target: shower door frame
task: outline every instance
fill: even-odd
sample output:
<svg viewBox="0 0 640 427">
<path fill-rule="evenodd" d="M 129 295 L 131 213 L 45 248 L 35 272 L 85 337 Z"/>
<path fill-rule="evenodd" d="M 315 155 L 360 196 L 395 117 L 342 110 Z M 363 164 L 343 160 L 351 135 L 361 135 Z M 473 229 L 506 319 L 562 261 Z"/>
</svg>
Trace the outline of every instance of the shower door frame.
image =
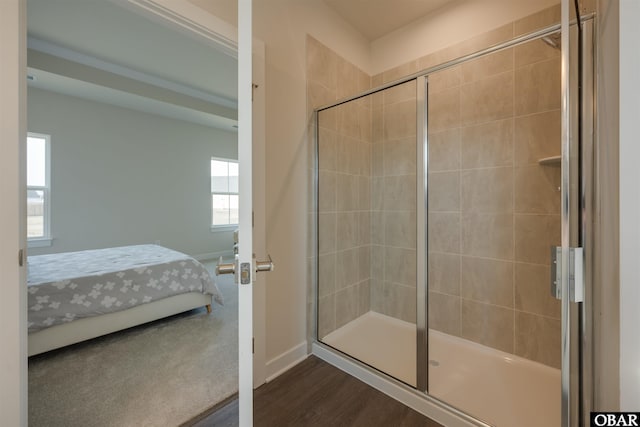
<svg viewBox="0 0 640 427">
<path fill-rule="evenodd" d="M 313 211 L 314 216 L 312 238 L 314 248 L 312 313 L 315 321 L 312 325 L 310 339 L 313 354 L 345 371 L 412 408 L 446 425 L 490 426 L 428 393 L 428 195 L 428 76 L 434 73 L 487 55 L 559 32 L 563 29 L 576 30 L 576 19 L 564 25 L 556 24 L 447 62 L 426 69 L 314 110 Z M 411 387 L 399 380 L 321 342 L 318 333 L 319 316 L 318 305 L 318 240 L 319 172 L 318 168 L 319 150 L 319 112 L 413 80 L 417 82 L 417 149 L 416 180 L 424 186 L 417 186 L 417 251 L 417 315 L 416 319 L 417 345 L 416 388 Z M 594 132 L 596 96 L 594 79 L 595 33 L 595 13 L 580 17 L 580 40 L 566 41 L 564 46 L 583 47 L 579 55 L 571 54 L 571 65 L 568 53 L 563 52 L 569 70 L 580 72 L 579 82 L 571 73 L 567 78 L 566 94 L 568 103 L 563 113 L 567 119 L 566 140 L 567 150 L 563 150 L 563 167 L 569 166 L 569 150 L 572 156 L 578 150 L 577 159 L 571 166 L 577 169 L 578 188 L 570 197 L 577 203 L 572 213 L 562 217 L 562 228 L 573 226 L 569 241 L 574 245 L 581 245 L 584 249 L 584 261 L 585 299 L 580 304 L 563 302 L 562 358 L 562 427 L 580 426 L 580 420 L 587 420 L 593 403 L 593 299 L 593 264 L 594 172 L 596 166 Z M 570 183 L 562 179 L 563 188 Z"/>
<path fill-rule="evenodd" d="M 416 156 L 416 221 L 416 259 L 416 287 L 416 388 L 420 391 L 428 393 L 429 375 L 428 363 L 429 359 L 428 320 L 428 233 L 428 151 L 428 74 L 416 78 L 417 125 Z"/>
</svg>

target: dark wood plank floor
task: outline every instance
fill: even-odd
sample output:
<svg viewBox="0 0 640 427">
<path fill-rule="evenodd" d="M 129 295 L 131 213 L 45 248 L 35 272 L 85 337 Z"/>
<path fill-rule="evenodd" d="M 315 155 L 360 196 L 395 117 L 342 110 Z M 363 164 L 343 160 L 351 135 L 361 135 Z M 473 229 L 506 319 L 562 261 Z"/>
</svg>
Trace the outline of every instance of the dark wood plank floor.
<svg viewBox="0 0 640 427">
<path fill-rule="evenodd" d="M 254 393 L 254 426 L 259 427 L 310 426 L 337 426 L 388 427 L 392 426 L 417 427 L 442 427 L 442 426 L 316 357 L 310 356 L 309 358 L 273 381 L 258 388 Z M 230 427 L 238 425 L 238 400 L 233 399 L 205 418 L 190 425 L 196 427 Z"/>
</svg>

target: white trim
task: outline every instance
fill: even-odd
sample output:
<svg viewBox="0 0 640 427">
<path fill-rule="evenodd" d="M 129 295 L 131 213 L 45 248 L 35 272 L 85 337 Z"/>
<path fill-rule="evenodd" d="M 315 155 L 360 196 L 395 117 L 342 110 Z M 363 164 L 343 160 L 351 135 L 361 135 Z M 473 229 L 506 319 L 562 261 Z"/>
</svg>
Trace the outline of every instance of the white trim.
<svg viewBox="0 0 640 427">
<path fill-rule="evenodd" d="M 439 423 L 448 427 L 471 427 L 486 426 L 486 424 L 472 422 L 461 417 L 439 405 L 428 396 L 417 391 L 404 384 L 388 379 L 341 355 L 314 342 L 312 345 L 312 354 L 338 368 L 407 406 Z"/>
<path fill-rule="evenodd" d="M 35 248 L 48 247 L 52 246 L 53 239 L 51 238 L 35 238 L 31 239 L 28 239 L 27 243 L 27 247 L 30 248 Z"/>
<path fill-rule="evenodd" d="M 619 370 L 620 384 L 620 411 L 640 411 L 640 341 L 638 337 L 640 290 L 638 283 L 640 279 L 640 266 L 638 259 L 640 252 L 640 227 L 638 220 L 640 213 L 640 192 L 638 185 L 640 178 L 640 170 L 637 165 L 640 154 L 637 132 L 640 109 L 638 73 L 640 69 L 640 56 L 637 45 L 640 34 L 640 29 L 637 24 L 637 15 L 640 11 L 640 3 L 635 0 L 622 0 L 619 5 L 619 32 L 619 161 L 620 167 L 619 171 L 620 259 L 620 366 Z M 615 99 L 615 95 L 604 93 Z"/>
<path fill-rule="evenodd" d="M 239 427 L 253 427 L 253 280 L 256 272 L 253 266 L 253 236 L 252 221 L 253 203 L 252 198 L 253 162 L 252 84 L 252 0 L 238 0 L 238 152 L 239 174 L 239 223 L 237 268 L 247 267 L 247 271 L 236 275 L 243 281 L 243 277 L 247 279 L 245 283 L 239 283 L 238 302 L 238 387 L 239 391 L 238 408 Z"/>
<path fill-rule="evenodd" d="M 196 260 L 201 262 L 206 261 L 216 260 L 220 258 L 220 257 L 227 258 L 231 257 L 232 258 L 234 256 L 233 251 L 219 251 L 215 252 L 205 253 L 193 256 Z"/>
<path fill-rule="evenodd" d="M 146 10 L 145 16 L 162 17 L 164 20 L 172 23 L 191 34 L 196 34 L 209 40 L 218 50 L 235 58 L 238 57 L 237 29 L 232 25 L 209 13 L 203 13 L 202 9 L 187 2 L 180 2 L 180 4 L 174 0 L 109 0 L 121 4 L 130 5 L 138 9 L 142 9 Z M 215 32 L 210 29 L 215 27 Z"/>
<path fill-rule="evenodd" d="M 307 341 L 304 341 L 266 363 L 266 382 L 268 383 L 293 367 L 305 360 L 309 355 L 307 351 L 308 346 Z"/>
<path fill-rule="evenodd" d="M 240 161 L 236 158 L 229 158 L 214 156 L 212 156 L 211 159 L 214 160 L 222 161 L 227 162 L 232 162 L 237 164 Z"/>
<path fill-rule="evenodd" d="M 230 224 L 226 225 L 211 225 L 209 230 L 213 233 L 226 232 L 232 232 L 236 229 L 238 228 L 238 224 Z"/>
</svg>

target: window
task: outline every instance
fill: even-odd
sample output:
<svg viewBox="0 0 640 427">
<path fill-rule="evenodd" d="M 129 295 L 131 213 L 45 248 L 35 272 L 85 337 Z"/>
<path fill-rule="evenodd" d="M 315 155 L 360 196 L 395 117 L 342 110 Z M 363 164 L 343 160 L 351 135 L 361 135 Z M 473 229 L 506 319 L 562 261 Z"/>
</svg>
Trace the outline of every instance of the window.
<svg viewBox="0 0 640 427">
<path fill-rule="evenodd" d="M 238 224 L 239 199 L 238 198 L 238 162 L 234 160 L 211 158 L 211 189 L 212 211 L 212 227 L 222 227 Z"/>
<path fill-rule="evenodd" d="M 27 142 L 27 236 L 31 246 L 50 245 L 50 135 L 28 133 Z"/>
</svg>

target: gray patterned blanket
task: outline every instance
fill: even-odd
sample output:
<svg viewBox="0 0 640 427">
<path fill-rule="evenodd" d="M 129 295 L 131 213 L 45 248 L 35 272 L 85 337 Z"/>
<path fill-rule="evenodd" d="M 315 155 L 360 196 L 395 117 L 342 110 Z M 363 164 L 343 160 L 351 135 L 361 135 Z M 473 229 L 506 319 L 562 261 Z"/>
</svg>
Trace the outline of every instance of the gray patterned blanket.
<svg viewBox="0 0 640 427">
<path fill-rule="evenodd" d="M 206 269 L 202 264 L 185 254 L 155 245 L 130 246 L 28 257 L 28 330 L 32 332 L 78 319 L 119 311 L 182 293 L 199 292 L 210 294 L 217 303 L 223 304 L 222 295 Z"/>
</svg>

